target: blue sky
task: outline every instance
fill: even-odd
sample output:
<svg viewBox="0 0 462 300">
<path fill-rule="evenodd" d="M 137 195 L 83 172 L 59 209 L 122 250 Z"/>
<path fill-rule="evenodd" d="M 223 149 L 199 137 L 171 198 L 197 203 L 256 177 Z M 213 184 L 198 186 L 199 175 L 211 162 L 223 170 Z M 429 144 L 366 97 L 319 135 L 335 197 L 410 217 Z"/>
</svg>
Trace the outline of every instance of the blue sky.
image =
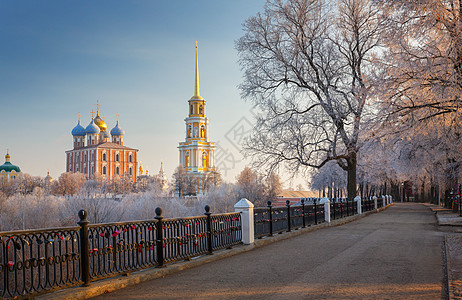
<svg viewBox="0 0 462 300">
<path fill-rule="evenodd" d="M 234 43 L 243 34 L 242 25 L 245 19 L 263 10 L 265 0 L 153 1 L 15 1 L 0 0 L 0 98 L 2 110 L 0 121 L 0 154 L 9 148 L 13 163 L 19 165 L 23 172 L 38 176 L 45 176 L 48 169 L 55 179 L 65 170 L 65 151 L 72 148 L 71 130 L 77 124 L 77 112 L 82 113 L 82 125 L 87 126 L 91 119 L 90 111 L 95 108 L 94 104 L 99 99 L 109 130 L 115 125 L 116 113 L 120 113 L 120 125 L 126 132 L 125 145 L 139 149 L 139 158 L 151 173 L 157 173 L 163 160 L 169 179 L 178 162 L 178 142 L 184 140 L 184 119 L 187 114 L 187 100 L 193 95 L 194 77 L 195 41 L 199 42 L 200 93 L 207 101 L 207 114 L 210 120 L 210 139 L 219 143 L 222 150 L 222 174 L 231 182 L 246 164 L 236 147 L 241 137 L 240 132 L 247 130 L 253 121 L 250 113 L 251 105 L 242 100 L 237 86 L 242 79 Z"/>
</svg>

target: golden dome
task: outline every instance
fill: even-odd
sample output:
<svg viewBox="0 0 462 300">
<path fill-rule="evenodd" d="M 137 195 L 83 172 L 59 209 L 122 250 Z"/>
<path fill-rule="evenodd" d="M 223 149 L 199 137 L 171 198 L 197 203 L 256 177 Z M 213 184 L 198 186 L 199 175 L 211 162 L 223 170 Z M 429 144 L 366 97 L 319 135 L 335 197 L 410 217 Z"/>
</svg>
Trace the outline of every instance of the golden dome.
<svg viewBox="0 0 462 300">
<path fill-rule="evenodd" d="M 99 127 L 101 132 L 102 132 L 106 131 L 107 127 L 107 126 L 103 119 L 99 116 L 99 112 L 97 112 L 97 116 L 94 119 L 94 123 Z"/>
</svg>

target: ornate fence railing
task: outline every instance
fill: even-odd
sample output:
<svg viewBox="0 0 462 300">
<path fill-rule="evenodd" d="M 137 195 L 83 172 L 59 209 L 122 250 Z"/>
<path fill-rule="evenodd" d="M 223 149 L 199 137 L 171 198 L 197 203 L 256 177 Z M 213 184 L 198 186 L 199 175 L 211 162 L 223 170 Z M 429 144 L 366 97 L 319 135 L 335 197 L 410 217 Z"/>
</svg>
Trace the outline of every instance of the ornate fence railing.
<svg viewBox="0 0 462 300">
<path fill-rule="evenodd" d="M 324 206 L 317 204 L 315 200 L 313 205 L 305 205 L 305 201 L 301 200 L 301 205 L 290 205 L 289 201 L 286 202 L 286 206 L 278 207 L 273 207 L 271 201 L 268 201 L 268 206 L 265 208 L 254 208 L 254 234 L 255 238 L 260 238 L 264 236 L 270 236 L 274 234 L 317 224 L 324 222 Z"/>
<path fill-rule="evenodd" d="M 79 233 L 80 227 L 64 227 L 66 228 L 4 232 L 0 232 L 0 298 L 12 298 L 23 295 L 35 294 L 60 288 L 74 286 L 82 283 L 80 265 L 80 237 Z"/>
<path fill-rule="evenodd" d="M 155 220 L 123 222 L 102 224 L 88 224 L 86 211 L 79 211 L 80 220 L 77 227 L 22 231 L 0 232 L 0 298 L 4 299 L 34 296 L 55 290 L 82 284 L 87 285 L 92 281 L 155 266 L 160 267 L 167 263 L 183 260 L 204 254 L 210 254 L 215 250 L 226 248 L 241 243 L 241 213 L 211 214 L 207 205 L 205 216 L 171 219 L 163 219 L 161 209 L 157 207 Z"/>
</svg>

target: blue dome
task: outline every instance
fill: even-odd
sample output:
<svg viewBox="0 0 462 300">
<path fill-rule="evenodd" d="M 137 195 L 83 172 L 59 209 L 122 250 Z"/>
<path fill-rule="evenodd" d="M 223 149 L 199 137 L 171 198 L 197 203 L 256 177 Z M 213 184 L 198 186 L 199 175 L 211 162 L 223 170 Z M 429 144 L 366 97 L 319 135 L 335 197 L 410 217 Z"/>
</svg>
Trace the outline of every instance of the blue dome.
<svg viewBox="0 0 462 300">
<path fill-rule="evenodd" d="M 73 128 L 72 132 L 71 132 L 73 136 L 84 136 L 86 135 L 86 131 L 84 127 L 80 125 L 80 120 L 77 125 Z"/>
<path fill-rule="evenodd" d="M 86 134 L 99 134 L 100 132 L 100 128 L 94 123 L 94 119 L 92 119 L 92 120 L 88 126 L 87 126 L 85 130 L 86 130 Z"/>
<path fill-rule="evenodd" d="M 112 132 L 110 132 L 112 136 L 123 136 L 125 134 L 123 130 L 119 127 L 118 122 L 117 122 L 116 126 L 110 131 Z"/>
<path fill-rule="evenodd" d="M 110 138 L 110 135 L 108 131 L 106 129 L 103 133 L 103 137 L 106 138 Z"/>
</svg>

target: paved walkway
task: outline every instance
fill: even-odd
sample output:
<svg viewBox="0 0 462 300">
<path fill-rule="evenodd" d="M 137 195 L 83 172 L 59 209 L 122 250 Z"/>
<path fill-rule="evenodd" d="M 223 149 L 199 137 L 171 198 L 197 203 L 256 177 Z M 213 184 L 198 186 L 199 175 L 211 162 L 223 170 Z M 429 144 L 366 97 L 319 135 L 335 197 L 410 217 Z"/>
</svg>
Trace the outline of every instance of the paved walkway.
<svg viewBox="0 0 462 300">
<path fill-rule="evenodd" d="M 311 232 L 222 260 L 107 294 L 93 299 L 267 299 L 349 299 L 353 298 L 372 299 L 441 299 L 443 282 L 443 261 L 441 247 L 445 233 L 438 231 L 435 216 L 429 207 L 420 204 L 408 203 L 398 203 L 383 212 L 371 215 L 354 222 Z"/>
</svg>

